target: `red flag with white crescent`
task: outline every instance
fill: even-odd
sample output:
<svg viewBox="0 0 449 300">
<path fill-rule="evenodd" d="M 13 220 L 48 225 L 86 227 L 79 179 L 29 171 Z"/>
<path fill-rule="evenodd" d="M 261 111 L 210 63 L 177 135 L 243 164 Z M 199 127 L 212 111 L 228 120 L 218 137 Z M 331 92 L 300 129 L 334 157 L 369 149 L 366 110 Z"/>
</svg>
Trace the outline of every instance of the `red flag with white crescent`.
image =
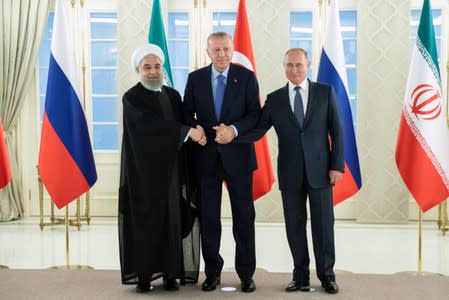
<svg viewBox="0 0 449 300">
<path fill-rule="evenodd" d="M 256 73 L 255 63 L 251 39 L 251 35 L 246 10 L 246 0 L 240 0 L 238 10 L 235 30 L 234 35 L 234 55 L 232 61 L 233 63 L 241 65 Z M 269 149 L 267 136 L 264 136 L 263 138 L 254 143 L 255 146 L 258 168 L 253 174 L 253 199 L 256 200 L 270 191 L 274 181 L 274 177 Z"/>
</svg>

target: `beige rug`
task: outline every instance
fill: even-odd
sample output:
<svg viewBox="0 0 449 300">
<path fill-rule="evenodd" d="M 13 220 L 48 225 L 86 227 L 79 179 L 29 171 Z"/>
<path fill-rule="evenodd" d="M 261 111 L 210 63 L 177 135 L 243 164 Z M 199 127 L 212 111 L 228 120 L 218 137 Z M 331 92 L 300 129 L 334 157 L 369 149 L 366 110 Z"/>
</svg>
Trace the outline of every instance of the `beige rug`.
<svg viewBox="0 0 449 300">
<path fill-rule="evenodd" d="M 301 292 L 287 293 L 283 290 L 291 278 L 291 274 L 281 273 L 257 272 L 254 277 L 258 289 L 252 294 L 244 294 L 239 291 L 239 279 L 235 273 L 227 272 L 222 274 L 222 283 L 219 287 L 235 287 L 237 291 L 227 292 L 219 289 L 211 292 L 202 292 L 199 284 L 182 286 L 179 291 L 169 292 L 164 290 L 161 281 L 155 281 L 155 290 L 147 294 L 137 294 L 133 285 L 121 285 L 119 271 L 92 270 L 21 270 L 0 270 L 0 300 L 19 299 L 77 299 L 176 299 L 302 299 L 313 300 L 317 299 L 348 300 L 402 300 L 442 300 L 449 299 L 449 277 L 434 275 L 378 275 L 356 274 L 337 274 L 337 282 L 340 287 L 340 292 L 335 295 L 325 294 L 314 274 L 312 274 L 311 285 L 317 289 L 311 293 Z M 201 277 L 200 283 L 205 278 Z"/>
</svg>

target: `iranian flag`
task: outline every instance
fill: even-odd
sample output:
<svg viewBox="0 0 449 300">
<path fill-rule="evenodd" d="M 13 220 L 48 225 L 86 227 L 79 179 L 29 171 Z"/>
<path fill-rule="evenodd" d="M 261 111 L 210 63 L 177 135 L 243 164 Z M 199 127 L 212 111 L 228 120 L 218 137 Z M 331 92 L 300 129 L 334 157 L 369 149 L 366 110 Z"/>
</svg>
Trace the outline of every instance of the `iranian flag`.
<svg viewBox="0 0 449 300">
<path fill-rule="evenodd" d="M 434 31 L 429 0 L 424 0 L 418 31 L 416 42 L 414 46 L 408 78 L 397 141 L 396 150 L 396 163 L 401 176 L 410 192 L 424 212 L 444 201 L 449 195 L 449 132 L 445 111 L 445 103 L 442 90 Z"/>
<path fill-rule="evenodd" d="M 236 20 L 236 25 L 234 35 L 234 53 L 232 61 L 233 63 L 241 65 L 256 73 L 256 69 L 254 57 L 249 24 L 246 9 L 246 0 L 240 0 Z M 274 176 L 272 168 L 271 159 L 268 143 L 268 138 L 265 136 L 254 143 L 258 168 L 253 174 L 253 184 L 252 188 L 253 192 L 253 200 L 256 200 L 269 192 L 274 182 Z"/>
<path fill-rule="evenodd" d="M 164 54 L 165 58 L 163 69 L 163 73 L 166 85 L 170 87 L 174 87 L 174 85 L 171 70 L 170 62 L 167 45 L 164 26 L 161 8 L 160 1 L 158 0 L 154 0 L 153 3 L 151 15 L 148 36 L 148 41 L 159 46 L 162 50 Z"/>
</svg>

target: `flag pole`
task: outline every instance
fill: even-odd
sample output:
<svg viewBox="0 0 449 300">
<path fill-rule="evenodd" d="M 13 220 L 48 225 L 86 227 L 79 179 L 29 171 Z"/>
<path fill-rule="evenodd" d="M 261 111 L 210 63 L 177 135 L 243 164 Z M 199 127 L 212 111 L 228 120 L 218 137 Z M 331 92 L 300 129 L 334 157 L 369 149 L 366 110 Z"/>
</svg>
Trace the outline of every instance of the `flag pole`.
<svg viewBox="0 0 449 300">
<path fill-rule="evenodd" d="M 442 232 L 444 237 L 449 228 L 447 227 L 448 223 L 447 204 L 447 198 L 446 200 L 440 203 L 438 209 L 438 227 Z M 447 75 L 446 97 L 446 120 L 449 127 L 449 75 Z M 449 61 L 446 66 L 447 74 L 449 74 Z"/>
<path fill-rule="evenodd" d="M 70 224 L 69 215 L 69 209 L 67 204 L 65 207 L 65 229 L 66 259 L 66 264 L 64 265 L 59 266 L 51 267 L 51 269 L 55 269 L 74 270 L 79 270 L 94 269 L 90 266 L 84 265 L 71 265 L 70 260 L 70 243 L 69 228 Z"/>
<path fill-rule="evenodd" d="M 198 0 L 194 0 L 194 7 L 196 14 L 198 14 L 199 15 L 194 18 L 194 25 L 193 23 L 194 28 L 200 28 L 200 30 L 195 30 L 195 38 L 196 40 L 200 40 L 200 33 L 201 29 L 200 22 L 198 22 L 198 19 L 201 19 L 200 9 L 198 5 Z M 200 52 L 199 48 L 198 43 L 195 43 L 194 56 L 194 70 L 196 70 L 199 68 L 200 64 Z"/>
<path fill-rule="evenodd" d="M 53 268 L 60 269 L 65 269 L 69 270 L 74 269 L 94 269 L 90 266 L 84 265 L 70 265 L 70 243 L 69 228 L 70 224 L 69 215 L 69 203 L 65 207 L 65 230 L 66 252 L 66 266 L 57 266 Z M 86 106 L 85 76 L 85 71 L 86 67 L 85 62 L 85 56 L 84 49 L 82 49 L 82 53 L 81 60 L 82 82 L 82 95 L 83 99 L 82 104 L 82 109 L 84 110 Z M 76 200 L 76 215 L 75 224 L 80 232 L 81 221 L 80 216 L 80 196 Z M 82 48 L 84 35 L 84 30 L 83 23 L 81 26 L 81 41 L 79 35 L 74 34 L 75 40 L 75 47 L 80 47 Z M 77 20 L 84 15 L 78 14 L 79 10 L 77 10 L 75 6 L 76 2 L 75 0 L 71 0 L 71 6 Z M 79 3 L 81 9 L 84 9 L 84 0 L 80 0 Z M 85 193 L 88 194 L 89 190 Z M 88 211 L 88 208 L 85 209 Z"/>
<path fill-rule="evenodd" d="M 78 226 L 78 230 L 80 230 L 81 220 L 87 221 L 87 225 L 90 225 L 90 188 L 85 195 L 85 211 L 84 216 L 80 218 L 80 213 L 79 208 L 80 198 L 77 199 L 78 209 L 77 207 Z M 85 111 L 86 105 L 86 71 L 85 54 L 85 50 L 83 47 L 82 52 L 82 64 L 81 68 L 82 72 L 82 83 L 83 103 L 83 108 Z M 82 30 L 81 31 L 81 44 L 83 44 L 85 37 L 85 28 L 81 26 Z M 84 6 L 85 0 L 80 0 L 80 5 L 81 9 L 85 9 Z M 84 13 L 81 13 L 84 21 Z M 85 25 L 85 22 L 82 23 Z"/>
<path fill-rule="evenodd" d="M 55 15 L 53 29 L 49 70 L 49 77 L 45 102 L 45 115 L 57 116 L 54 120 L 60 120 L 52 123 L 52 117 L 44 117 L 41 135 L 41 145 L 39 153 L 39 174 L 53 202 L 59 208 L 65 208 L 65 217 L 61 223 L 66 225 L 66 265 L 52 268 L 61 269 L 79 269 L 92 267 L 76 266 L 70 265 L 69 226 L 77 225 L 80 220 L 69 220 L 68 204 L 87 191 L 86 187 L 75 184 L 79 177 L 84 177 L 90 189 L 97 180 L 97 175 L 86 121 L 83 109 L 80 72 L 81 60 L 80 51 L 82 44 L 77 28 L 79 27 L 81 18 L 79 7 L 80 0 L 56 0 Z M 69 126 L 63 140 L 58 134 L 53 138 L 48 130 L 52 126 L 61 127 L 62 123 L 58 121 L 70 118 L 80 121 L 78 126 Z M 57 155 L 64 147 L 68 153 L 76 153 L 76 157 L 68 163 Z M 58 137 L 63 146 L 59 150 L 51 147 L 52 143 Z M 63 101 L 67 101 L 61 106 L 57 106 Z M 60 164 L 57 169 L 54 164 Z M 84 30 L 83 23 L 80 30 Z"/>
<path fill-rule="evenodd" d="M 419 208 L 418 225 L 418 274 L 421 274 L 422 272 L 422 212 L 421 208 Z"/>
<path fill-rule="evenodd" d="M 417 272 L 411 271 L 405 271 L 395 273 L 397 274 L 403 274 L 420 275 L 424 276 L 435 275 L 442 275 L 442 274 L 434 272 L 428 272 L 422 271 L 422 225 L 423 221 L 422 218 L 423 212 L 421 208 L 419 206 L 418 221 L 418 268 Z"/>
<path fill-rule="evenodd" d="M 320 25 L 319 38 L 319 43 L 321 47 L 323 44 L 323 37 L 326 27 L 326 14 L 325 16 L 326 8 L 326 4 L 322 2 L 326 0 L 318 0 L 319 12 L 319 21 Z M 324 19 L 324 23 L 323 21 Z"/>
<path fill-rule="evenodd" d="M 445 235 L 447 230 L 448 232 L 449 230 L 448 226 L 447 228 L 448 223 L 447 204 L 447 200 L 446 200 L 439 205 L 439 216 L 438 225 L 443 234 L 444 237 Z"/>
<path fill-rule="evenodd" d="M 79 1 L 80 6 L 77 14 L 76 15 L 78 19 L 81 18 L 82 20 L 80 36 L 78 36 L 78 42 L 82 52 L 81 57 L 82 84 L 82 92 L 83 102 L 82 100 L 83 107 L 82 107 L 85 112 L 86 104 L 86 75 L 85 52 L 83 47 L 84 43 L 85 34 L 85 27 L 83 26 L 86 23 L 84 17 L 85 15 L 83 10 L 85 9 L 84 4 L 84 0 Z M 67 269 L 93 269 L 93 267 L 86 265 L 70 265 L 69 233 L 68 205 L 66 205 L 66 240 L 67 262 Z M 88 226 L 90 222 L 89 209 L 90 211 L 89 204 L 90 204 L 88 200 L 90 188 L 85 194 L 86 215 L 82 218 L 80 218 L 80 201 L 81 197 L 77 197 L 77 209 L 76 207 L 77 224 L 75 224 L 80 232 L 81 220 L 85 220 L 89 219 Z M 71 8 L 74 8 L 73 4 Z"/>
<path fill-rule="evenodd" d="M 69 212 L 68 203 L 65 207 L 65 215 L 64 219 L 65 225 L 65 229 L 66 259 L 66 264 L 64 265 L 51 267 L 50 269 L 55 269 L 76 270 L 81 270 L 94 269 L 93 267 L 86 265 L 71 265 L 70 260 L 70 244 L 69 227 L 74 223 L 70 224 L 71 220 L 69 218 Z"/>
<path fill-rule="evenodd" d="M 328 8 L 328 1 L 326 0 L 318 0 L 319 22 L 319 27 L 320 29 L 318 35 L 318 39 L 319 43 L 314 46 L 312 46 L 313 51 L 318 51 L 319 54 L 322 50 L 325 33 L 326 32 Z M 314 78 L 317 79 L 319 66 L 313 73 L 315 74 Z"/>
<path fill-rule="evenodd" d="M 65 265 L 59 266 L 51 267 L 51 269 L 64 269 L 68 270 L 73 269 L 77 269 L 72 267 L 70 264 L 70 248 L 69 229 L 69 218 L 68 205 L 66 205 L 65 208 L 65 215 L 64 219 L 65 227 L 65 233 L 66 259 L 66 263 Z"/>
<path fill-rule="evenodd" d="M 70 264 L 70 249 L 69 230 L 69 218 L 68 209 L 68 205 L 66 205 L 65 210 L 65 231 L 66 249 L 66 269 L 71 269 Z"/>
<path fill-rule="evenodd" d="M 423 223 L 422 216 L 423 212 L 421 208 L 419 207 L 417 208 L 419 209 L 418 216 L 418 262 L 417 271 L 404 271 L 396 272 L 396 274 L 401 274 L 416 275 L 421 276 L 438 275 L 442 275 L 442 274 L 434 272 L 428 272 L 422 271 L 422 221 Z"/>
</svg>

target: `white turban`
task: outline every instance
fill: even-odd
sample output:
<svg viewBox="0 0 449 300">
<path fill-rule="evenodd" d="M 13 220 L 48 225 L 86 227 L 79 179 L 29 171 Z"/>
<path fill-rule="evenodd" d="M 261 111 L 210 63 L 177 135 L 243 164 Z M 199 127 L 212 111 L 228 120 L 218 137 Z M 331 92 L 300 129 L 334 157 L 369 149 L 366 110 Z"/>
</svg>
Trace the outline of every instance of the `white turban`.
<svg viewBox="0 0 449 300">
<path fill-rule="evenodd" d="M 161 48 L 158 46 L 154 44 L 148 44 L 135 50 L 132 56 L 131 62 L 132 68 L 136 69 L 142 60 L 142 59 L 148 55 L 152 54 L 156 56 L 160 59 L 162 66 L 164 63 L 165 57 L 163 52 Z"/>
</svg>

